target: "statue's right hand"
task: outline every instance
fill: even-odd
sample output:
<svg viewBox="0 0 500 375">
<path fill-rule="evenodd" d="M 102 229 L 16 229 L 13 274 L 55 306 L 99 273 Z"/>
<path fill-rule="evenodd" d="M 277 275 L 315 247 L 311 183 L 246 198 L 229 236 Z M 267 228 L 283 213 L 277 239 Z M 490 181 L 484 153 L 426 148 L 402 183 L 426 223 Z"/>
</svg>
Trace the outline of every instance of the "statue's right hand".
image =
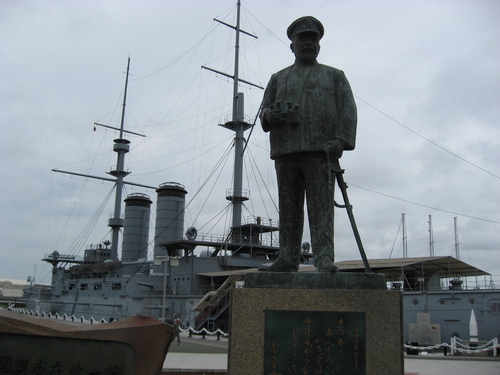
<svg viewBox="0 0 500 375">
<path fill-rule="evenodd" d="M 268 108 L 267 110 L 266 108 L 264 115 L 264 119 L 267 123 L 272 125 L 276 125 L 281 123 L 281 117 L 279 112 Z"/>
</svg>

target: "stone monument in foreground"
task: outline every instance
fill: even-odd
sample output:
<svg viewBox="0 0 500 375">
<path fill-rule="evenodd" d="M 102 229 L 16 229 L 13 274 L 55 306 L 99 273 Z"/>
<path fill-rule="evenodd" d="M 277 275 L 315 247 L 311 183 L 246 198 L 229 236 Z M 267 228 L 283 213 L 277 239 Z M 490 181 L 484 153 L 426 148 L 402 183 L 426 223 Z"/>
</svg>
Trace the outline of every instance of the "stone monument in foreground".
<svg viewBox="0 0 500 375">
<path fill-rule="evenodd" d="M 27 316 L 0 309 L 0 374 L 62 374 L 123 375 L 159 375 L 169 347 L 173 339 L 173 327 L 148 316 L 135 316 L 122 321 L 92 325 L 71 324 L 47 319 Z"/>
<path fill-rule="evenodd" d="M 337 69 L 318 63 L 319 41 L 324 33 L 323 25 L 315 18 L 307 16 L 294 21 L 287 30 L 296 63 L 272 76 L 265 92 L 260 117 L 263 130 L 270 133 L 271 158 L 275 160 L 278 181 L 280 225 L 280 250 L 278 258 L 273 264 L 246 275 L 244 288 L 233 289 L 231 297 L 228 373 L 232 375 L 290 375 L 294 374 L 353 375 L 402 375 L 403 369 L 402 292 L 387 290 L 385 276 L 372 273 L 362 246 L 348 199 L 339 163 L 343 150 L 354 150 L 357 116 L 353 95 L 344 73 Z M 367 273 L 340 273 L 334 261 L 333 219 L 335 179 L 338 182 Z M 306 194 L 315 272 L 298 272 L 304 219 L 304 198 Z"/>
</svg>

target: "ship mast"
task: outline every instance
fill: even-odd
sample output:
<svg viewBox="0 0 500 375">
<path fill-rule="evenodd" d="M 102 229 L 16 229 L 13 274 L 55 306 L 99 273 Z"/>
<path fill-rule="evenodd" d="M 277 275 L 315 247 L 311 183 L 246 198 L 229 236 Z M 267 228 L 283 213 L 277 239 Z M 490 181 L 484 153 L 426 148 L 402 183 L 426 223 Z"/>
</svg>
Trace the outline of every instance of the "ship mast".
<svg viewBox="0 0 500 375">
<path fill-rule="evenodd" d="M 121 218 L 121 205 L 124 181 L 122 180 L 130 173 L 124 168 L 125 155 L 129 150 L 129 140 L 123 138 L 126 101 L 129 74 L 130 60 L 129 56 L 127 67 L 124 93 L 120 129 L 120 137 L 114 140 L 114 145 L 113 149 L 117 154 L 117 159 L 116 168 L 109 171 L 108 173 L 116 178 L 116 186 L 114 212 L 113 217 L 109 219 L 108 224 L 112 231 L 111 252 L 111 257 L 113 261 L 118 261 L 118 254 L 119 234 L 124 222 L 123 218 Z"/>
<path fill-rule="evenodd" d="M 124 133 L 132 134 L 138 136 L 145 137 L 145 135 L 129 131 L 124 129 L 125 112 L 128 84 L 130 64 L 130 56 L 128 59 L 122 108 L 120 128 L 115 127 L 98 123 L 94 123 L 95 126 L 102 127 L 119 131 L 119 138 L 115 139 L 113 149 L 117 154 L 117 159 L 116 166 L 111 168 L 107 173 L 116 178 L 108 178 L 54 169 L 51 171 L 60 173 L 67 174 L 105 181 L 115 182 L 115 200 L 113 216 L 109 219 L 108 224 L 112 231 L 111 252 L 111 258 L 114 262 L 118 260 L 118 256 L 119 236 L 121 228 L 123 227 L 124 221 L 121 217 L 121 208 L 123 189 L 125 184 L 151 189 L 156 189 L 157 187 L 147 185 L 124 181 L 124 179 L 129 173 L 125 167 L 125 154 L 129 152 L 129 147 L 130 141 L 123 138 Z"/>
<path fill-rule="evenodd" d="M 233 104 L 232 121 L 234 125 L 235 137 L 235 154 L 234 177 L 233 194 L 232 198 L 233 208 L 233 219 L 232 224 L 233 228 L 241 225 L 242 202 L 249 198 L 243 196 L 242 177 L 243 179 L 243 154 L 242 156 L 244 137 L 245 125 L 249 125 L 244 123 L 244 106 L 243 95 L 242 93 L 238 94 L 239 74 L 239 48 L 240 26 L 240 1 L 238 0 L 237 7 L 237 18 L 236 31 L 235 54 L 234 75 L 233 84 Z"/>
<path fill-rule="evenodd" d="M 263 89 L 263 87 L 244 80 L 239 77 L 239 63 L 240 33 L 256 38 L 256 36 L 240 29 L 240 15 L 241 1 L 237 0 L 237 21 L 235 27 L 219 20 L 215 19 L 214 20 L 236 31 L 234 73 L 231 75 L 203 66 L 201 67 L 206 69 L 233 79 L 233 105 L 231 121 L 220 125 L 235 132 L 234 145 L 235 151 L 234 176 L 233 187 L 227 191 L 226 199 L 232 202 L 232 231 L 231 242 L 239 242 L 239 238 L 237 228 L 241 226 L 242 220 L 242 208 L 243 202 L 249 199 L 248 192 L 243 190 L 243 158 L 244 132 L 253 126 L 244 120 L 244 94 L 238 91 L 239 82 L 243 82 L 252 86 Z"/>
</svg>

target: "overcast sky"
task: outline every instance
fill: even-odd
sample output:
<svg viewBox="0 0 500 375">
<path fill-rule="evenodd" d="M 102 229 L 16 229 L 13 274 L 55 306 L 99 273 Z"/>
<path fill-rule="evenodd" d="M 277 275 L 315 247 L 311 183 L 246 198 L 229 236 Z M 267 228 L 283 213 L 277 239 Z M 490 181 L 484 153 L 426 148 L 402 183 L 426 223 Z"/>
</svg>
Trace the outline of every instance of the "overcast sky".
<svg viewBox="0 0 500 375">
<path fill-rule="evenodd" d="M 56 249 L 64 255 L 109 238 L 106 222 L 112 210 L 111 203 L 105 206 L 97 226 L 74 243 L 113 185 L 51 172 L 53 168 L 102 176 L 117 160 L 111 144 L 117 133 L 99 128 L 93 132 L 93 122 L 119 126 L 127 57 L 131 56 L 131 74 L 125 123 L 129 130 L 146 134 L 147 138 L 128 136 L 132 148 L 125 161 L 132 173 L 127 180 L 154 186 L 169 180 L 184 184 L 189 193 L 185 227 L 195 225 L 200 232 L 224 233 L 230 218 L 216 215 L 226 207 L 225 191 L 231 187 L 233 155 L 228 157 L 223 169 L 217 170 L 202 192 L 196 194 L 231 144 L 233 133 L 218 126 L 231 112 L 232 83 L 229 79 L 200 68 L 204 65 L 232 74 L 234 31 L 212 20 L 216 19 L 235 25 L 236 0 L 134 1 L 40 1 L 0 0 L 0 109 L 2 181 L 0 188 L 0 278 L 24 279 L 36 271 L 37 282 L 50 282 L 50 267 L 39 260 Z M 358 107 L 358 133 L 356 150 L 345 153 L 341 161 L 359 229 L 368 258 L 402 257 L 401 216 L 406 215 L 409 256 L 429 256 L 429 215 L 433 215 L 434 255 L 455 255 L 453 218 L 457 216 L 461 260 L 500 277 L 500 126 L 500 23 L 500 2 L 494 0 L 416 1 L 311 1 L 242 0 L 241 28 L 257 37 L 241 36 L 241 78 L 265 87 L 271 74 L 294 62 L 286 35 L 286 27 L 299 16 L 314 15 L 324 23 L 325 31 L 318 60 L 343 70 L 351 83 Z M 246 203 L 245 216 L 278 217 L 274 168 L 269 156 L 268 137 L 256 123 L 245 159 L 245 188 L 250 190 L 251 200 Z M 336 210 L 336 260 L 360 259 L 345 211 Z M 264 91 L 242 84 L 246 99 L 245 113 L 253 122 Z M 127 193 L 141 191 L 127 187 Z M 155 200 L 153 190 L 145 191 Z M 307 229 L 303 241 L 309 241 Z"/>
</svg>

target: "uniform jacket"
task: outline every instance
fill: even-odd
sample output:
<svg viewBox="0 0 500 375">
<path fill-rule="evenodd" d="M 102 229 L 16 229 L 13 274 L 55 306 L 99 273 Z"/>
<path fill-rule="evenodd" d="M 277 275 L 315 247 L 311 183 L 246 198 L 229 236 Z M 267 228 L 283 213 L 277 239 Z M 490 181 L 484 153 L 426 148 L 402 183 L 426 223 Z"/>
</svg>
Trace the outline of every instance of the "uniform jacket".
<svg viewBox="0 0 500 375">
<path fill-rule="evenodd" d="M 296 63 L 272 75 L 264 94 L 262 110 L 260 117 L 263 130 L 270 133 L 271 157 L 273 159 L 288 154 L 304 152 L 323 151 L 325 144 L 334 139 L 344 140 L 346 150 L 352 150 L 355 146 L 357 119 L 357 113 L 355 101 L 349 84 L 344 74 L 341 70 L 315 62 L 314 64 L 302 64 Z M 281 102 L 281 107 L 288 108 L 288 102 L 292 108 L 297 108 L 296 123 L 285 122 L 275 125 L 267 124 L 263 115 L 277 102 Z"/>
</svg>

